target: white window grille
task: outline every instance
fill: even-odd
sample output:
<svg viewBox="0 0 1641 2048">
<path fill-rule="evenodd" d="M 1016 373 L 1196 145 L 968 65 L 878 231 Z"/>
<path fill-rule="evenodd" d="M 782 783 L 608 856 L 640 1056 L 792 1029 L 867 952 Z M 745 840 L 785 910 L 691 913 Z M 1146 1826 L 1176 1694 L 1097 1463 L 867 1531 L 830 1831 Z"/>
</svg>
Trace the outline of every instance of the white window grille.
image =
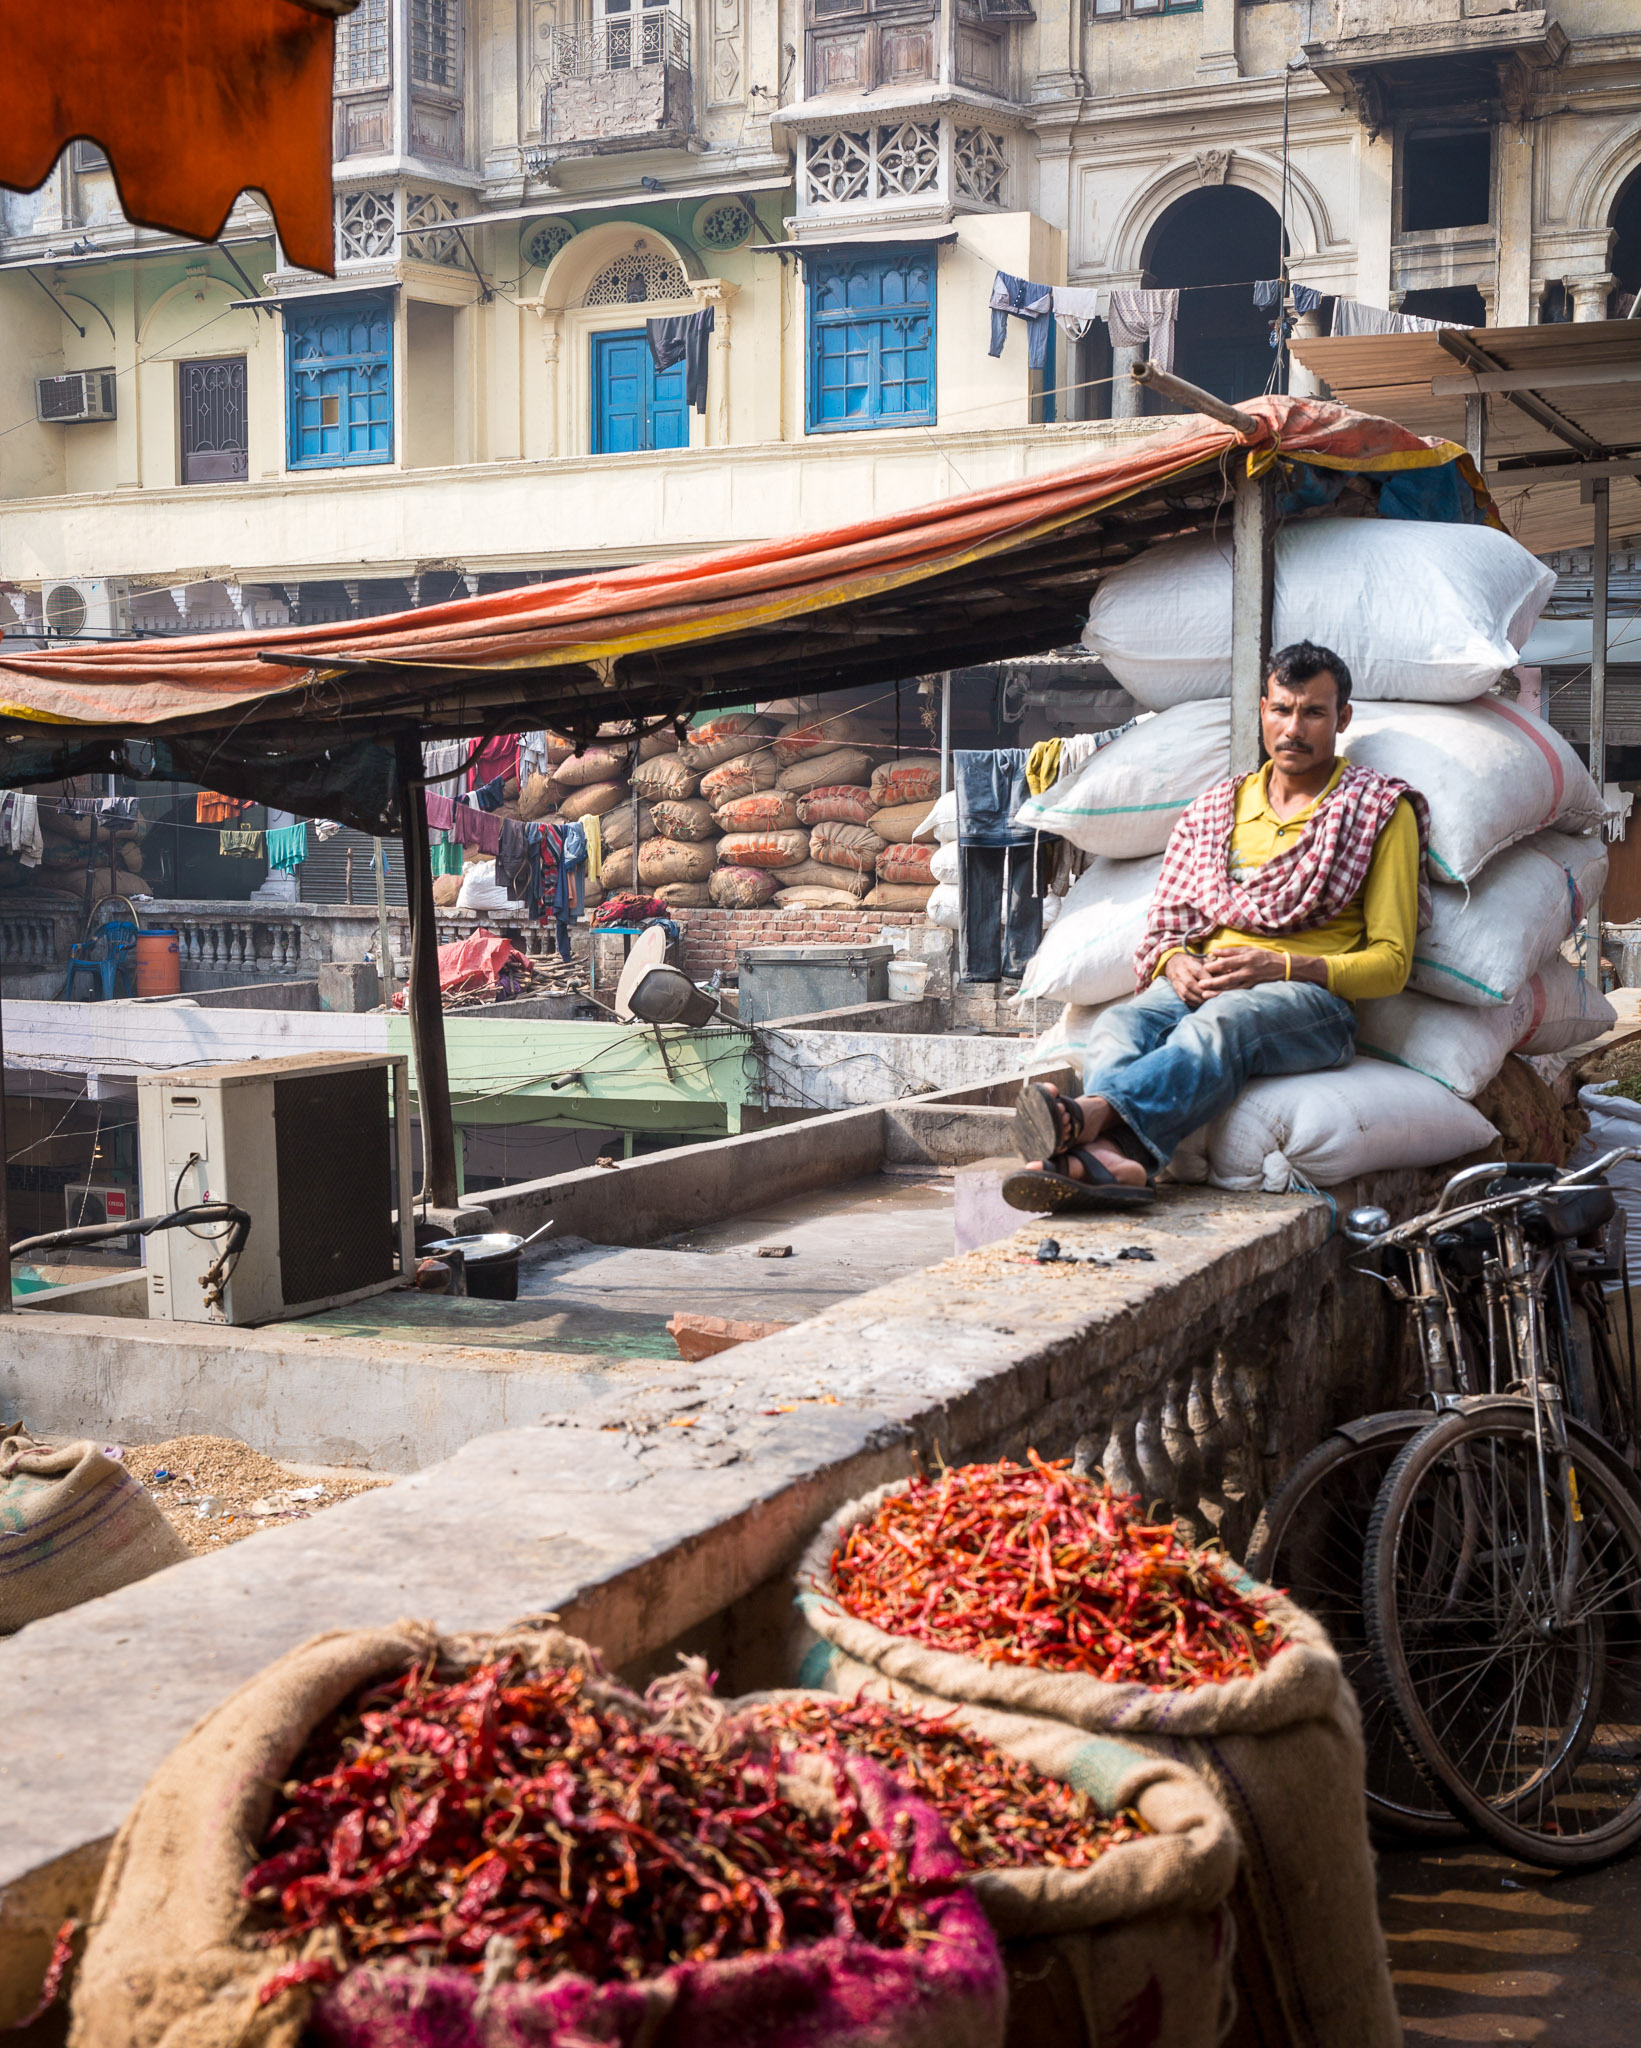
<svg viewBox="0 0 1641 2048">
<path fill-rule="evenodd" d="M 464 260 L 456 232 L 441 229 L 439 224 L 457 218 L 457 209 L 440 194 L 411 192 L 406 194 L 405 233 L 407 254 L 415 260 L 461 268 Z"/>
<path fill-rule="evenodd" d="M 868 134 L 840 132 L 809 138 L 806 153 L 806 179 L 809 202 L 816 204 L 837 204 L 871 196 L 871 152 Z"/>
<path fill-rule="evenodd" d="M 545 66 L 549 79 L 591 78 L 614 72 L 657 65 L 688 69 L 690 60 L 690 28 L 683 11 L 665 0 L 602 0 L 591 24 L 551 28 Z"/>
<path fill-rule="evenodd" d="M 376 259 L 392 255 L 397 237 L 397 217 L 394 191 L 390 190 L 367 190 L 339 194 L 337 202 L 337 257 L 342 261 Z"/>
<path fill-rule="evenodd" d="M 681 299 L 687 296 L 687 284 L 681 265 L 669 252 L 639 248 L 619 256 L 592 280 L 582 302 L 587 307 L 621 305 Z"/>
<path fill-rule="evenodd" d="M 933 125 L 908 123 L 895 128 L 881 127 L 877 132 L 878 196 L 910 196 L 933 187 L 937 181 L 939 169 L 938 129 Z"/>
<path fill-rule="evenodd" d="M 410 0 L 410 53 L 412 82 L 448 93 L 458 92 L 460 83 L 460 0 Z"/>
<path fill-rule="evenodd" d="M 362 0 L 354 13 L 337 18 L 334 77 L 337 90 L 385 85 L 391 77 L 391 52 L 389 0 Z"/>
<path fill-rule="evenodd" d="M 982 204 L 1002 206 L 1006 203 L 1008 164 L 1005 146 L 999 137 L 983 129 L 959 129 L 956 134 L 954 156 L 955 181 L 958 194 Z"/>
</svg>

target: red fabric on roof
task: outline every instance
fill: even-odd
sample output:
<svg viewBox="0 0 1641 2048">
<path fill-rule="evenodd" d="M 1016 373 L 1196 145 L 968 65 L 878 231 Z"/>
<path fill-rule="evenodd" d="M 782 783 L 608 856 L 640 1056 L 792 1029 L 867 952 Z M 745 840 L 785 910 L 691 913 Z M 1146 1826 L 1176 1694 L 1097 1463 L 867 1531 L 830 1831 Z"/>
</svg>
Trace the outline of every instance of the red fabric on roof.
<svg viewBox="0 0 1641 2048">
<path fill-rule="evenodd" d="M 1450 442 L 1425 440 L 1389 421 L 1311 400 L 1275 395 L 1246 404 L 1265 430 L 1254 444 L 1202 416 L 1096 461 L 847 526 L 469 598 L 398 615 L 328 625 L 14 654 L 0 668 L 0 717 L 152 730 L 171 720 L 234 712 L 304 689 L 331 653 L 390 665 L 397 660 L 495 671 L 594 661 L 724 635 L 826 610 L 991 558 L 1163 483 L 1241 446 L 1343 467 L 1385 469 L 1459 461 L 1482 503 L 1489 502 L 1465 450 Z M 424 699 L 429 684 L 412 667 L 404 672 L 406 706 Z M 332 669 L 326 689 L 345 701 L 349 672 Z M 290 653 L 292 673 L 257 659 L 259 651 Z"/>
<path fill-rule="evenodd" d="M 0 183 L 26 192 L 40 186 L 71 139 L 89 137 L 107 152 L 125 213 L 134 222 L 207 241 L 216 239 L 237 196 L 248 188 L 266 195 L 289 263 L 330 275 L 334 268 L 331 171 L 334 20 L 292 0 L 68 0 L 38 7 L 8 0 L 0 10 L 0 71 L 6 106 L 0 125 Z"/>
</svg>

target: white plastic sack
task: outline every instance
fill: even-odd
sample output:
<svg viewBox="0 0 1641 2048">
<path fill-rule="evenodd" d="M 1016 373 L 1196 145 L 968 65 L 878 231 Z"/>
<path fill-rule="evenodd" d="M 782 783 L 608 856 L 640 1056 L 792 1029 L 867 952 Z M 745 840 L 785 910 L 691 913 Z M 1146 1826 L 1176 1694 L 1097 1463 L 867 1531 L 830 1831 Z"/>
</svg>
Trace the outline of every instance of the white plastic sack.
<svg viewBox="0 0 1641 2048">
<path fill-rule="evenodd" d="M 1590 1129 L 1577 1148 L 1570 1164 L 1584 1166 L 1615 1148 L 1641 1147 L 1641 1104 L 1608 1092 L 1618 1084 L 1609 1082 L 1590 1085 L 1579 1090 L 1578 1104 L 1590 1117 Z M 1609 1169 L 1605 1178 L 1617 1190 L 1619 1201 L 1625 1212 L 1627 1256 L 1632 1281 L 1641 1277 L 1641 1161 L 1625 1161 Z"/>
<path fill-rule="evenodd" d="M 1602 888 L 1608 867 L 1607 845 L 1599 834 L 1576 837 L 1560 833 L 1539 833 L 1507 849 L 1490 862 L 1469 889 L 1440 885 L 1432 889 L 1433 922 L 1418 935 L 1408 987 L 1416 991 L 1474 1007 L 1505 1000 L 1531 975 L 1552 960 Z"/>
<path fill-rule="evenodd" d="M 1529 979 L 1517 999 L 1517 1020 L 1522 1030 L 1513 1050 L 1535 1056 L 1565 1052 L 1588 1044 L 1612 1029 L 1619 1017 L 1612 1003 L 1596 987 L 1592 979 L 1562 957 L 1554 957 Z M 1526 1016 L 1519 1014 L 1525 1004 Z"/>
<path fill-rule="evenodd" d="M 1101 1003 L 1135 992 L 1134 955 L 1142 939 L 1150 902 L 1162 864 L 1160 857 L 1120 862 L 1097 857 L 1066 895 L 1061 909 L 1028 966 L 1014 1005 L 1042 999 L 1084 1005 Z"/>
<path fill-rule="evenodd" d="M 933 889 L 926 906 L 926 919 L 931 924 L 954 932 L 958 928 L 960 903 L 958 887 L 954 884 L 941 883 Z"/>
<path fill-rule="evenodd" d="M 479 912 L 526 915 L 526 906 L 511 899 L 506 890 L 495 882 L 495 861 L 491 860 L 466 868 L 454 908 Z"/>
<path fill-rule="evenodd" d="M 1095 1022 L 1110 1006 L 1109 1002 L 1093 1005 L 1066 1004 L 1057 1019 L 1036 1039 L 1025 1067 L 1026 1073 L 1043 1071 L 1069 1064 L 1080 1078 L 1085 1070 L 1088 1038 Z"/>
<path fill-rule="evenodd" d="M 1508 1003 L 1481 1008 L 1464 1007 L 1408 991 L 1392 996 L 1357 1003 L 1357 1054 L 1392 1063 L 1439 1082 L 1469 1100 L 1493 1078 L 1532 1021 L 1533 997 L 1524 988 Z"/>
<path fill-rule="evenodd" d="M 1600 791 L 1565 741 L 1548 725 L 1496 697 L 1467 704 L 1367 703 L 1357 706 L 1340 748 L 1348 758 L 1403 780 L 1423 794 L 1430 808 L 1433 880 L 1469 882 L 1504 848 L 1553 826 L 1570 835 L 1597 830 L 1604 814 Z"/>
<path fill-rule="evenodd" d="M 955 787 L 941 796 L 913 834 L 914 841 L 934 839 L 942 843 L 956 841 L 958 836 L 957 797 Z"/>
<path fill-rule="evenodd" d="M 937 842 L 930 861 L 930 872 L 936 884 L 955 886 L 959 881 L 960 851 L 955 841 L 942 840 Z"/>
<path fill-rule="evenodd" d="M 1369 1059 L 1357 1059 L 1344 1069 L 1258 1080 L 1249 1085 L 1227 1113 L 1178 1147 L 1170 1164 L 1174 1177 L 1244 1191 L 1286 1192 L 1297 1186 L 1330 1187 L 1363 1174 L 1392 1167 L 1436 1166 L 1489 1146 L 1498 1134 L 1474 1107 L 1427 1077 Z"/>
<path fill-rule="evenodd" d="M 1162 852 L 1183 810 L 1215 782 L 1230 774 L 1230 706 L 1227 698 L 1181 704 L 1140 722 L 1097 752 L 1071 778 L 1064 777 L 1041 796 L 1029 799 L 1014 815 L 1018 826 L 1052 833 L 1093 854 L 1124 860 Z"/>
<path fill-rule="evenodd" d="M 1554 584 L 1553 572 L 1512 538 L 1489 527 L 1373 519 L 1317 519 L 1287 526 L 1277 534 L 1272 645 L 1277 648 L 1304 638 L 1332 648 L 1348 662 L 1359 698 L 1457 703 L 1482 695 L 1516 660 Z M 1190 700 L 1229 695 L 1230 682 L 1232 554 L 1228 519 L 1219 535 L 1155 545 L 1101 580 L 1082 638 L 1140 703 L 1158 710 Z"/>
</svg>

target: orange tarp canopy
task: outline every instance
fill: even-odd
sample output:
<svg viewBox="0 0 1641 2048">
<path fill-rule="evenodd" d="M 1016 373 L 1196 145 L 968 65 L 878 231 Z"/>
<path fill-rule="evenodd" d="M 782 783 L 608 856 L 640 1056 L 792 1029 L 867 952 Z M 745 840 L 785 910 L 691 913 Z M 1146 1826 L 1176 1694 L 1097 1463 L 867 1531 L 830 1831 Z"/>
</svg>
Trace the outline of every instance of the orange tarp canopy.
<svg viewBox="0 0 1641 2048">
<path fill-rule="evenodd" d="M 27 191 L 39 187 L 70 140 L 88 137 L 107 152 L 125 213 L 135 223 L 207 241 L 216 239 L 237 196 L 248 188 L 263 193 L 273 213 L 287 260 L 302 268 L 333 274 L 331 156 L 334 13 L 350 11 L 356 0 L 53 0 L 0 0 L 0 74 L 6 101 L 0 124 L 0 184 Z"/>
<path fill-rule="evenodd" d="M 845 685 L 868 668 L 909 676 L 943 666 L 941 636 L 961 635 L 977 660 L 1026 653 L 1073 638 L 1095 580 L 1111 564 L 1110 521 L 1143 513 L 1173 492 L 1172 530 L 1191 530 L 1229 504 L 1229 455 L 1252 444 L 1257 465 L 1286 459 L 1328 468 L 1382 472 L 1457 463 L 1485 513 L 1487 496 L 1462 448 L 1332 404 L 1276 395 L 1247 405 L 1262 429 L 1253 444 L 1200 415 L 1076 467 L 839 528 L 529 586 L 385 617 L 325 625 L 13 654 L 0 667 L 0 723 L 163 732 L 318 718 L 360 731 L 364 719 L 480 732 L 501 704 L 545 714 L 589 693 L 612 717 L 640 698 L 654 706 L 756 678 L 758 691 Z M 798 671 L 819 641 L 841 650 L 802 683 Z M 1194 499 L 1174 487 L 1197 471 Z"/>
</svg>

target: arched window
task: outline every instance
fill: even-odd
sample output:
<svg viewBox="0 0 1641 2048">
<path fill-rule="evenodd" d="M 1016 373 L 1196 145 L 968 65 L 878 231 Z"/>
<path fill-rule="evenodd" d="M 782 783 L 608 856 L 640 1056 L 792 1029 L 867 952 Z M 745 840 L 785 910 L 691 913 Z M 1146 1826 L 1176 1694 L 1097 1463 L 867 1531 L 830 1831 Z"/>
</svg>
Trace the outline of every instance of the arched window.
<svg viewBox="0 0 1641 2048">
<path fill-rule="evenodd" d="M 1180 377 L 1232 403 L 1260 394 L 1265 389 L 1274 358 L 1270 342 L 1271 313 L 1254 306 L 1253 281 L 1276 278 L 1281 268 L 1282 233 L 1279 215 L 1267 201 L 1242 186 L 1206 186 L 1175 201 L 1161 215 L 1146 241 L 1145 285 L 1155 288 L 1181 287 L 1174 369 Z"/>
</svg>

